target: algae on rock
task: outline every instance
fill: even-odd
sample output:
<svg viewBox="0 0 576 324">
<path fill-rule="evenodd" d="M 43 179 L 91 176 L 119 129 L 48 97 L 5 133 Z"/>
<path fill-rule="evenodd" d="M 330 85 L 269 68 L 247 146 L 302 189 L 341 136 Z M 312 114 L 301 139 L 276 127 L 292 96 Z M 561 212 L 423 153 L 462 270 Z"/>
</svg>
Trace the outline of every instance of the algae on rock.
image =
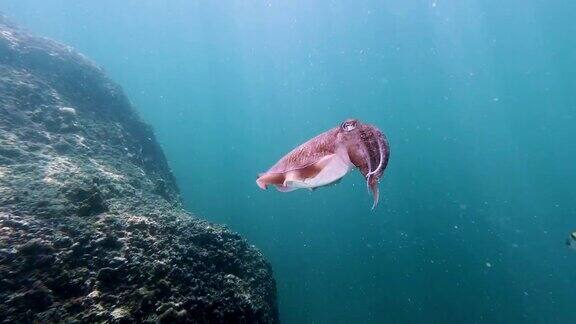
<svg viewBox="0 0 576 324">
<path fill-rule="evenodd" d="M 221 227 L 196 218 L 183 210 L 175 181 L 151 129 L 138 118 L 121 89 L 107 78 L 99 68 L 69 47 L 31 35 L 0 16 L 0 322 L 57 322 L 78 320 L 85 322 L 101 321 L 124 322 L 161 321 L 206 322 L 249 322 L 272 323 L 278 321 L 276 290 L 271 268 L 262 255 L 239 236 Z"/>
</svg>

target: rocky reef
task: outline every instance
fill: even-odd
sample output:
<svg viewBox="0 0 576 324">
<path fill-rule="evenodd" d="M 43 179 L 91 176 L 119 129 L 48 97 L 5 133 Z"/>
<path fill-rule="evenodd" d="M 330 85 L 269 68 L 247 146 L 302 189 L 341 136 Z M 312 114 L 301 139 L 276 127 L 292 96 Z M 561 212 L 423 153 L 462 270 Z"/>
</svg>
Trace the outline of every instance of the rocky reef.
<svg viewBox="0 0 576 324">
<path fill-rule="evenodd" d="M 278 321 L 276 290 L 271 268 L 260 252 L 239 236 L 222 227 L 196 218 L 182 209 L 177 186 L 151 128 L 141 121 L 120 88 L 90 61 L 70 48 L 47 39 L 33 36 L 0 16 L 0 322 L 118 322 L 273 323 Z"/>
</svg>

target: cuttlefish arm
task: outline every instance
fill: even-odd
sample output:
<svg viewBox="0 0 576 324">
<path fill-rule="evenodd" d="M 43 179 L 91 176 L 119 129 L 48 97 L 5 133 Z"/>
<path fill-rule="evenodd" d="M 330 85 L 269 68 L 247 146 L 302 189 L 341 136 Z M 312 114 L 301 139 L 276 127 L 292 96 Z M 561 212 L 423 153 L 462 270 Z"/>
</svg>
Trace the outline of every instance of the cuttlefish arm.
<svg viewBox="0 0 576 324">
<path fill-rule="evenodd" d="M 358 134 L 348 146 L 348 150 L 351 161 L 359 170 L 365 178 L 368 189 L 372 194 L 373 198 L 372 210 L 377 206 L 379 199 L 379 180 L 383 173 L 388 163 L 390 152 L 388 141 L 383 133 L 375 127 L 370 125 L 365 125 L 358 129 Z"/>
</svg>

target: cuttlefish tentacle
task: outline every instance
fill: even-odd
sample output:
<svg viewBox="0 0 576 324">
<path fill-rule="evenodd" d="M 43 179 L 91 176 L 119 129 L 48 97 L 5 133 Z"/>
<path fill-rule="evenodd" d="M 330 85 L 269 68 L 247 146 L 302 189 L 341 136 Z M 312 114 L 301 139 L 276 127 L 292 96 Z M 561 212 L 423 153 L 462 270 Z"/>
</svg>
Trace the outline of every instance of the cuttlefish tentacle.
<svg viewBox="0 0 576 324">
<path fill-rule="evenodd" d="M 368 171 L 367 175 L 371 173 L 372 171 L 372 164 L 368 147 L 367 146 L 364 142 L 362 146 L 364 150 L 364 158 L 366 159 L 368 167 Z M 371 192 L 369 184 L 369 179 L 367 176 L 366 181 L 366 183 L 367 189 L 369 193 Z"/>
<path fill-rule="evenodd" d="M 369 155 L 365 158 L 369 167 L 364 171 L 367 187 L 373 196 L 374 203 L 373 204 L 372 209 L 374 209 L 378 202 L 379 198 L 378 185 L 380 177 L 387 163 L 388 146 L 383 134 L 378 130 L 371 126 L 367 126 L 366 129 L 361 132 L 361 137 Z M 372 161 L 377 165 L 376 169 L 372 169 Z"/>
<path fill-rule="evenodd" d="M 379 178 L 378 180 L 380 170 L 381 170 L 384 164 L 384 150 L 381 141 L 377 140 L 379 155 L 379 164 L 375 171 L 369 171 L 366 176 L 366 182 L 368 187 L 372 193 L 374 200 L 373 204 L 372 209 L 374 209 L 378 202 L 379 198 L 379 193 L 378 186 Z M 373 183 L 371 180 L 373 175 L 377 175 Z"/>
<path fill-rule="evenodd" d="M 372 171 L 369 171 L 367 175 L 366 175 L 368 179 L 373 175 L 378 173 L 381 169 L 383 165 L 383 152 L 382 145 L 380 141 L 377 141 L 377 142 L 379 149 L 379 164 L 376 170 Z"/>
</svg>

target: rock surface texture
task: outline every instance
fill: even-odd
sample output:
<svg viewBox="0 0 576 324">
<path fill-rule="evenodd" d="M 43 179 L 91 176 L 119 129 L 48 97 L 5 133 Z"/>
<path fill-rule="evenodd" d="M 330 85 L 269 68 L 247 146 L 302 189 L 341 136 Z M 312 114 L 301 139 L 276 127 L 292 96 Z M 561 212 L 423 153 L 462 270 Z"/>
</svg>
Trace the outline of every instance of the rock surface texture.
<svg viewBox="0 0 576 324">
<path fill-rule="evenodd" d="M 0 322 L 122 322 L 273 323 L 278 321 L 275 284 L 270 266 L 259 252 L 240 237 L 224 228 L 195 218 L 182 210 L 177 187 L 151 129 L 138 118 L 121 89 L 107 78 L 99 68 L 70 48 L 46 39 L 32 36 L 0 16 Z"/>
</svg>

